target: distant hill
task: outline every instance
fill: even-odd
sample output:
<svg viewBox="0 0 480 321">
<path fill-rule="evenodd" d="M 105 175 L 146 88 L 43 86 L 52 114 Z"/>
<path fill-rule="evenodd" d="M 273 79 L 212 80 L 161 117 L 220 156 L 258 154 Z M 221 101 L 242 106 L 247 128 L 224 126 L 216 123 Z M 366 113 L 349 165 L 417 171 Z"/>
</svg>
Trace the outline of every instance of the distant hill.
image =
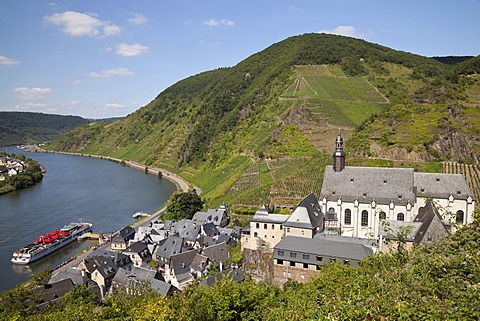
<svg viewBox="0 0 480 321">
<path fill-rule="evenodd" d="M 454 65 L 463 62 L 472 58 L 474 58 L 474 56 L 446 56 L 444 57 L 432 57 L 432 59 L 434 59 L 445 64 L 452 65 Z"/>
<path fill-rule="evenodd" d="M 276 43 L 231 67 L 208 71 L 182 80 L 163 91 L 149 104 L 116 123 L 82 125 L 54 142 L 50 147 L 57 150 L 92 153 L 136 160 L 146 165 L 168 168 L 202 188 L 202 195 L 212 207 L 224 201 L 235 206 L 256 208 L 261 204 L 269 203 L 290 208 L 310 192 L 320 193 L 325 165 L 330 163 L 335 138 L 339 128 L 346 139 L 347 164 L 414 167 L 418 170 L 442 172 L 442 160 L 476 163 L 480 158 L 480 84 L 477 56 L 451 66 L 433 59 L 395 50 L 359 39 L 325 34 L 304 34 Z"/>
<path fill-rule="evenodd" d="M 39 113 L 23 112 L 0 112 L 0 146 L 20 145 L 30 143 L 40 143 L 52 140 L 69 131 L 79 125 L 87 123 L 88 121 L 78 116 L 65 116 Z"/>
</svg>

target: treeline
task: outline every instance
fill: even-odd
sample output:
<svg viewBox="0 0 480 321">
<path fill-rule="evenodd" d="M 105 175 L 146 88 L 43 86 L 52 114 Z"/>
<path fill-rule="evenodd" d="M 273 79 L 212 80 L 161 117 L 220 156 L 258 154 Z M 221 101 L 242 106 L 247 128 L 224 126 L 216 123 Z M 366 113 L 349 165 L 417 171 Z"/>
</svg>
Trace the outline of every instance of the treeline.
<svg viewBox="0 0 480 321">
<path fill-rule="evenodd" d="M 89 122 L 78 116 L 66 116 L 49 114 L 25 112 L 0 112 L 0 146 L 6 146 L 19 145 L 29 143 L 40 143 L 52 140 L 67 132 L 77 126 Z"/>
<path fill-rule="evenodd" d="M 256 284 L 251 280 L 238 284 L 227 278 L 211 287 L 194 285 L 171 299 L 146 290 L 137 295 L 129 295 L 121 291 L 102 303 L 86 289 L 77 287 L 64 297 L 40 310 L 24 303 L 36 299 L 31 288 L 21 285 L 0 295 L 0 312 L 3 318 L 13 320 L 203 320 L 407 320 L 475 320 L 480 318 L 480 289 L 480 238 L 479 213 L 475 212 L 475 222 L 435 244 L 419 246 L 409 251 L 401 248 L 394 254 L 383 254 L 370 257 L 363 261 L 361 266 L 355 267 L 334 263 L 323 266 L 318 277 L 306 284 L 287 282 L 282 288 L 264 283 Z M 37 276 L 34 284 L 39 284 Z"/>
</svg>

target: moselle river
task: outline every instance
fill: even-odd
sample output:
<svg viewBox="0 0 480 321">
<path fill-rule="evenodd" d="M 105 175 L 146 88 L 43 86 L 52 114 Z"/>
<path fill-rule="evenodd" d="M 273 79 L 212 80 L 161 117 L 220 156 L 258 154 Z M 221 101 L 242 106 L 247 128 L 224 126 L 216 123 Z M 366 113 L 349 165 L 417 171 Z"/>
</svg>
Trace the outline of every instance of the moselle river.
<svg viewBox="0 0 480 321">
<path fill-rule="evenodd" d="M 37 272 L 47 268 L 52 268 L 74 255 L 92 243 L 92 241 L 76 241 L 51 255 L 27 266 L 15 265 L 10 262 L 13 252 L 32 242 L 36 237 L 61 228 L 68 223 L 81 221 L 93 223 L 93 232 L 104 233 L 113 232 L 133 222 L 132 215 L 138 211 L 151 212 L 162 206 L 176 189 L 175 185 L 166 179 L 159 179 L 154 175 L 148 175 L 141 171 L 126 167 L 110 161 L 95 158 L 48 153 L 30 153 L 19 150 L 7 150 L 8 153 L 23 153 L 28 157 L 34 159 L 46 168 L 47 172 L 42 181 L 33 187 L 0 196 L 0 272 L 0 293 L 27 280 L 32 272 Z"/>
</svg>

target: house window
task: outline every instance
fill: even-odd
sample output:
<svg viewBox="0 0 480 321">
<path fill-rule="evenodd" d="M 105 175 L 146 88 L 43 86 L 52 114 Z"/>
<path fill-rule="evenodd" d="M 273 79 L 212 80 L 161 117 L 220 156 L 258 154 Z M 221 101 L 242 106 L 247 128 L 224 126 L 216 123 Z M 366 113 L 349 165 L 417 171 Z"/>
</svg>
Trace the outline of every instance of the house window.
<svg viewBox="0 0 480 321">
<path fill-rule="evenodd" d="M 256 232 L 254 232 L 254 237 L 258 237 L 258 233 Z"/>
<path fill-rule="evenodd" d="M 272 229 L 275 229 L 275 225 L 273 223 L 272 225 Z"/>
<path fill-rule="evenodd" d="M 320 262 L 323 261 L 323 257 L 321 256 L 316 256 L 316 260 Z"/>
<path fill-rule="evenodd" d="M 316 265 L 316 269 L 318 272 L 321 268 L 320 265 Z"/>
<path fill-rule="evenodd" d="M 287 233 L 291 232 L 290 231 L 290 228 L 288 226 L 287 228 Z"/>
<path fill-rule="evenodd" d="M 284 256 L 284 251 L 282 250 L 278 250 L 277 253 L 279 256 Z"/>
<path fill-rule="evenodd" d="M 283 265 L 283 260 L 279 259 L 277 259 L 277 264 L 279 265 Z"/>
<path fill-rule="evenodd" d="M 259 229 L 259 223 L 256 223 L 256 228 Z"/>
<path fill-rule="evenodd" d="M 290 265 L 291 267 L 295 267 L 295 262 L 294 261 L 290 261 Z"/>
<path fill-rule="evenodd" d="M 382 210 L 379 214 L 379 218 L 382 219 L 386 219 L 386 213 L 383 211 Z"/>
<path fill-rule="evenodd" d="M 264 227 L 264 229 L 267 229 L 267 224 L 265 222 Z"/>
<path fill-rule="evenodd" d="M 402 213 L 398 213 L 397 216 L 397 221 L 404 221 L 404 214 Z"/>
<path fill-rule="evenodd" d="M 361 226 L 368 226 L 368 211 L 364 210 L 363 210 L 361 214 Z"/>
<path fill-rule="evenodd" d="M 295 252 L 291 252 L 290 255 L 290 257 L 295 258 L 296 258 L 297 254 Z"/>
<path fill-rule="evenodd" d="M 463 224 L 464 222 L 464 212 L 462 210 L 458 210 L 456 213 L 456 223 Z"/>
<path fill-rule="evenodd" d="M 345 209 L 345 213 L 344 222 L 345 225 L 351 225 L 351 210 L 349 209 Z"/>
<path fill-rule="evenodd" d="M 280 230 L 284 229 L 283 228 L 283 225 L 280 225 Z"/>
<path fill-rule="evenodd" d="M 308 269 L 308 263 L 303 263 L 303 267 L 304 269 Z"/>
<path fill-rule="evenodd" d="M 307 254 L 303 254 L 303 259 L 305 260 L 309 260 L 309 255 Z"/>
</svg>

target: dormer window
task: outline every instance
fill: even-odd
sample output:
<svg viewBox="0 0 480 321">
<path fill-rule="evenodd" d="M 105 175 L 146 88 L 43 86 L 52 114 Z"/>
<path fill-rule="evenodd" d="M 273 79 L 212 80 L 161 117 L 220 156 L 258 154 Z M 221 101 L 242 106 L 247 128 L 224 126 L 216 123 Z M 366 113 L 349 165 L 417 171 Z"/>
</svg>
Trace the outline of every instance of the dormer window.
<svg viewBox="0 0 480 321">
<path fill-rule="evenodd" d="M 387 183 L 387 179 L 384 179 L 383 182 L 385 185 Z"/>
<path fill-rule="evenodd" d="M 354 177 L 350 178 L 350 182 L 354 182 L 354 178 L 352 178 Z"/>
<path fill-rule="evenodd" d="M 458 189 L 457 194 L 460 195 L 461 193 L 460 189 L 459 191 Z"/>
<path fill-rule="evenodd" d="M 399 194 L 398 197 L 400 199 L 402 199 L 402 194 Z"/>
<path fill-rule="evenodd" d="M 365 193 L 364 191 L 363 196 L 366 197 L 367 195 L 366 191 Z"/>
<path fill-rule="evenodd" d="M 422 193 L 426 190 L 422 187 L 421 190 Z"/>
<path fill-rule="evenodd" d="M 439 182 L 440 180 L 440 178 L 438 177 L 436 177 L 436 181 Z"/>
<path fill-rule="evenodd" d="M 332 194 L 335 195 L 336 191 L 334 191 L 336 190 L 332 191 Z"/>
</svg>

